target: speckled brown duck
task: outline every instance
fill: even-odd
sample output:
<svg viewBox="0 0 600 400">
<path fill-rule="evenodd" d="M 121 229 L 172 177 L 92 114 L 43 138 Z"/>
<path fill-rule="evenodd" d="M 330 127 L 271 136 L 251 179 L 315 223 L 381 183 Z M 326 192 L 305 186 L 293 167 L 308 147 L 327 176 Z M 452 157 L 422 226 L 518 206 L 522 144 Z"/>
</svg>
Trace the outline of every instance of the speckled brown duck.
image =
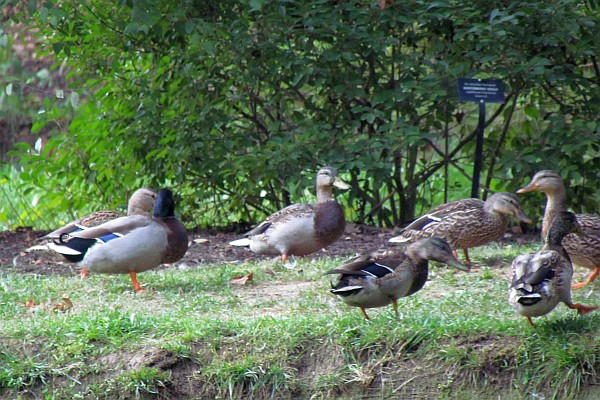
<svg viewBox="0 0 600 400">
<path fill-rule="evenodd" d="M 310 254 L 322 249 L 334 242 L 343 234 L 345 227 L 345 219 L 343 209 L 333 196 L 333 186 L 345 189 L 349 187 L 337 177 L 337 169 L 330 167 L 324 167 L 317 172 L 316 180 L 317 204 L 293 204 L 267 217 L 265 221 L 244 235 L 246 237 L 229 243 L 235 246 L 248 246 L 254 253 L 266 255 L 280 255 L 285 262 L 289 256 L 301 256 Z"/>
<path fill-rule="evenodd" d="M 412 295 L 422 289 L 428 278 L 428 260 L 442 262 L 464 271 L 469 271 L 468 267 L 460 263 L 455 257 L 447 242 L 442 239 L 434 237 L 422 239 L 409 245 L 405 252 L 393 251 L 375 252 L 357 257 L 337 268 L 330 270 L 325 274 L 340 274 L 339 279 L 330 291 L 341 298 L 346 304 L 359 308 L 365 319 L 369 319 L 365 309 L 370 308 L 382 307 L 392 304 L 398 318 L 398 307 L 397 303 L 400 298 Z"/>
<path fill-rule="evenodd" d="M 172 193 L 169 189 L 162 189 L 157 193 L 152 216 L 136 215 L 121 217 L 91 228 L 69 234 L 62 245 L 55 245 L 57 252 L 81 252 L 79 248 L 71 249 L 69 238 L 86 239 L 90 245 L 84 249 L 84 255 L 80 264 L 84 271 L 89 271 L 97 273 L 122 274 L 129 274 L 136 293 L 145 291 L 138 283 L 136 274 L 156 267 L 164 263 L 174 263 L 184 256 L 188 248 L 188 237 L 187 232 L 182 223 L 175 217 L 174 212 L 175 205 Z"/>
<path fill-rule="evenodd" d="M 468 253 L 468 249 L 486 244 L 499 238 L 506 232 L 508 225 L 507 216 L 514 216 L 527 223 L 531 222 L 529 218 L 525 216 L 517 197 L 513 193 L 500 192 L 492 195 L 485 201 L 473 198 L 463 199 L 446 203 L 431 210 L 414 221 L 401 231 L 399 235 L 389 240 L 395 243 L 412 242 L 422 238 L 434 236 L 444 238 L 453 250 L 462 249 L 464 253 L 467 265 L 472 265 Z"/>
<path fill-rule="evenodd" d="M 532 253 L 520 255 L 512 263 L 513 274 L 509 288 L 509 303 L 517 312 L 526 317 L 530 325 L 535 326 L 531 317 L 538 317 L 546 314 L 553 310 L 559 302 L 563 302 L 567 307 L 577 310 L 578 314 L 583 315 L 595 310 L 597 306 L 588 306 L 572 302 L 570 285 L 573 272 L 573 268 L 568 254 L 562 244 L 568 234 L 584 235 L 574 213 L 559 210 L 555 215 L 547 234 L 545 245 L 542 250 Z"/>
<path fill-rule="evenodd" d="M 573 284 L 573 288 L 581 288 L 594 281 L 600 272 L 600 217 L 589 214 L 575 214 L 578 221 L 585 235 L 579 236 L 571 233 L 565 237 L 562 244 L 574 265 L 587 268 L 593 271 L 589 277 L 583 282 Z M 558 212 L 567 210 L 566 190 L 562 177 L 553 171 L 544 170 L 535 174 L 531 181 L 526 187 L 519 189 L 516 193 L 524 193 L 537 190 L 546 194 L 547 200 L 542 225 L 542 238 L 546 237 L 554 218 Z"/>
<path fill-rule="evenodd" d="M 102 210 L 87 215 L 69 223 L 64 226 L 49 233 L 38 239 L 52 239 L 55 244 L 59 245 L 64 244 L 63 239 L 72 233 L 100 225 L 111 220 L 125 216 L 124 214 L 117 211 L 107 210 Z M 127 216 L 136 215 L 150 216 L 153 210 L 156 193 L 154 190 L 147 188 L 141 188 L 134 192 L 128 202 Z M 81 262 L 85 253 L 80 251 L 79 254 L 62 254 L 69 262 Z M 82 242 L 82 247 L 87 248 L 87 242 Z M 75 246 L 76 240 L 71 242 L 71 247 Z"/>
</svg>

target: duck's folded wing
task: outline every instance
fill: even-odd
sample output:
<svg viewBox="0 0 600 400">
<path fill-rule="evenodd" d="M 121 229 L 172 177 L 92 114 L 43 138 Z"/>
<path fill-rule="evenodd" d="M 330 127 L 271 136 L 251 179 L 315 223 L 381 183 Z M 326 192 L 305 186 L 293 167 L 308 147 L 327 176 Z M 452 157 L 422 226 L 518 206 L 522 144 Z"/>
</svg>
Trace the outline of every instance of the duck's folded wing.
<svg viewBox="0 0 600 400">
<path fill-rule="evenodd" d="M 152 224 L 158 223 L 150 217 L 139 215 L 135 215 L 133 216 L 127 216 L 118 218 L 92 228 L 87 229 L 71 234 L 70 236 L 81 238 L 92 239 L 99 238 L 111 234 L 125 235 L 132 231 Z"/>
<path fill-rule="evenodd" d="M 424 229 L 432 223 L 436 223 L 441 221 L 443 216 L 439 216 L 434 214 L 429 213 L 424 215 L 423 215 L 418 218 L 412 222 L 401 231 L 401 233 L 407 231 L 416 230 L 414 231 L 419 231 Z"/>
<path fill-rule="evenodd" d="M 394 266 L 398 265 L 405 256 L 404 254 L 397 254 L 387 251 L 385 252 L 378 252 L 367 254 L 357 256 L 346 263 L 325 273 L 326 274 L 338 274 L 358 276 L 372 276 L 378 278 L 394 272 Z"/>
<path fill-rule="evenodd" d="M 518 256 L 513 262 L 513 268 L 514 272 L 512 280 L 512 286 L 517 287 L 523 286 L 528 287 L 534 286 L 540 284 L 545 280 L 550 280 L 555 274 L 557 266 L 562 265 L 563 262 L 569 262 L 562 258 L 558 252 L 554 251 L 540 251 L 540 252 Z"/>
<path fill-rule="evenodd" d="M 287 219 L 313 215 L 315 211 L 315 205 L 301 203 L 303 204 L 293 204 L 282 209 L 270 215 L 260 224 L 245 234 L 246 237 L 262 234 L 270 227 L 275 224 L 287 221 Z"/>
<path fill-rule="evenodd" d="M 95 212 L 73 221 L 60 228 L 57 229 L 39 238 L 39 239 L 60 238 L 63 234 L 71 232 L 78 229 L 82 229 L 100 225 L 111 220 L 124 216 L 122 213 L 110 210 L 104 210 Z"/>
</svg>

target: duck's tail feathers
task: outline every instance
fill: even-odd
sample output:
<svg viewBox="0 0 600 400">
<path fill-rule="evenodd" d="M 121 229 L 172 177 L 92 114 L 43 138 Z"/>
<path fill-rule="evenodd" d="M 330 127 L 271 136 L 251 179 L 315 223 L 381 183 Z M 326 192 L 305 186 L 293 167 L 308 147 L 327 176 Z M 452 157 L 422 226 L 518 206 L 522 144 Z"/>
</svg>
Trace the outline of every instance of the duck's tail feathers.
<svg viewBox="0 0 600 400">
<path fill-rule="evenodd" d="M 413 241 L 415 239 L 408 233 L 402 233 L 401 235 L 394 237 L 390 239 L 389 240 L 390 243 L 405 243 Z"/>
<path fill-rule="evenodd" d="M 80 255 L 83 253 L 82 252 L 71 248 L 67 246 L 63 245 L 56 244 L 56 243 L 51 242 L 46 245 L 48 249 L 56 251 L 58 253 L 65 255 L 74 255 L 72 256 Z"/>
<path fill-rule="evenodd" d="M 243 239 L 240 239 L 229 242 L 230 245 L 235 246 L 242 247 L 246 247 L 250 246 L 250 239 L 246 238 L 241 238 Z"/>
</svg>

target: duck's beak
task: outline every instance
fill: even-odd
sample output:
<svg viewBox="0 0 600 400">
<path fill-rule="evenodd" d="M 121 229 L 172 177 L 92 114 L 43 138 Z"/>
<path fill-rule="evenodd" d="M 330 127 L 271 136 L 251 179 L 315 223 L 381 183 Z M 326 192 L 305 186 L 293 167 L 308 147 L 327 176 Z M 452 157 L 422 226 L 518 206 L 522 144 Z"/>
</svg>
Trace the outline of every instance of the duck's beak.
<svg viewBox="0 0 600 400">
<path fill-rule="evenodd" d="M 446 264 L 458 269 L 462 271 L 469 272 L 470 268 L 467 266 L 459 262 L 453 255 L 449 255 L 449 257 L 445 260 L 444 261 Z"/>
<path fill-rule="evenodd" d="M 530 218 L 527 217 L 524 213 L 520 212 L 516 214 L 515 213 L 515 218 L 516 217 L 526 223 L 529 224 L 532 222 Z"/>
<path fill-rule="evenodd" d="M 534 183 L 533 182 L 528 185 L 527 186 L 517 190 L 516 193 L 520 194 L 534 191 L 538 189 L 538 186 Z"/>
<path fill-rule="evenodd" d="M 336 177 L 333 183 L 333 187 L 334 186 L 341 189 L 350 189 L 351 187 L 350 185 L 344 182 L 340 179 L 337 177 Z"/>
</svg>

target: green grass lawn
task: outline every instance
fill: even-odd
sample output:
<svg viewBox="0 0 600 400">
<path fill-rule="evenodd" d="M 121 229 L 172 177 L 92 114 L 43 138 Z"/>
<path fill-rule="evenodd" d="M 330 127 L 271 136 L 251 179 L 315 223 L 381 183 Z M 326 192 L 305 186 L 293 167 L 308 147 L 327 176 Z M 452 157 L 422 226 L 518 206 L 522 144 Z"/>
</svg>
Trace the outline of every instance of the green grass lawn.
<svg viewBox="0 0 600 400">
<path fill-rule="evenodd" d="M 429 282 L 420 292 L 399 302 L 402 317 L 397 321 L 391 307 L 368 310 L 372 321 L 365 321 L 358 310 L 345 305 L 328 292 L 333 277 L 321 274 L 344 261 L 339 259 L 297 260 L 292 268 L 276 261 L 220 265 L 202 265 L 184 270 L 169 268 L 140 274 L 140 281 L 153 291 L 135 295 L 127 275 L 95 275 L 83 280 L 78 277 L 20 275 L 4 267 L 0 271 L 0 398 L 96 398 L 418 398 L 496 398 L 501 391 L 503 398 L 598 398 L 596 371 L 600 368 L 600 311 L 581 317 L 561 304 L 545 317 L 535 319 L 537 327 L 533 328 L 506 303 L 511 258 L 532 248 L 492 245 L 471 250 L 471 257 L 479 268 L 467 274 L 439 265 L 431 266 Z M 575 302 L 600 305 L 597 283 L 573 294 Z M 246 285 L 232 285 L 230 278 L 252 272 L 255 278 Z M 74 306 L 64 312 L 63 294 L 68 296 Z M 577 269 L 576 278 L 582 279 L 588 271 Z M 27 307 L 23 304 L 32 298 L 38 306 Z"/>
</svg>

